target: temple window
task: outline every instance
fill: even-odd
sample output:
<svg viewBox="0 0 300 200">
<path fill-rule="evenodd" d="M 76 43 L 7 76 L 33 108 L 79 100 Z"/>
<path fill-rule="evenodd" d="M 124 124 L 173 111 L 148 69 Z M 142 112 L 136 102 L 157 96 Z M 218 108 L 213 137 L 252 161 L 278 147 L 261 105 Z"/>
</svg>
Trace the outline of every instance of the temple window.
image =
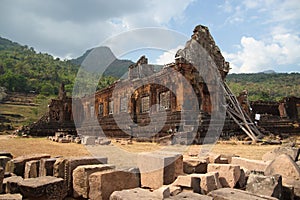
<svg viewBox="0 0 300 200">
<path fill-rule="evenodd" d="M 127 112 L 128 102 L 128 101 L 127 97 L 122 97 L 120 100 L 120 112 Z"/>
<path fill-rule="evenodd" d="M 159 109 L 162 110 L 166 110 L 170 108 L 170 91 L 165 91 L 167 92 L 161 92 L 159 95 Z"/>
<path fill-rule="evenodd" d="M 98 115 L 102 117 L 103 115 L 103 103 L 100 103 L 98 107 Z"/>
<path fill-rule="evenodd" d="M 142 97 L 141 102 L 141 112 L 144 113 L 149 112 L 150 108 L 150 100 L 149 96 L 144 96 L 146 97 Z"/>
<path fill-rule="evenodd" d="M 91 118 L 94 118 L 95 114 L 95 110 L 93 105 L 91 106 L 90 107 L 90 114 Z"/>
<path fill-rule="evenodd" d="M 108 109 L 109 107 L 108 111 L 109 109 L 109 114 L 113 114 L 114 106 L 114 102 L 112 101 L 109 102 L 109 106 Z"/>
</svg>

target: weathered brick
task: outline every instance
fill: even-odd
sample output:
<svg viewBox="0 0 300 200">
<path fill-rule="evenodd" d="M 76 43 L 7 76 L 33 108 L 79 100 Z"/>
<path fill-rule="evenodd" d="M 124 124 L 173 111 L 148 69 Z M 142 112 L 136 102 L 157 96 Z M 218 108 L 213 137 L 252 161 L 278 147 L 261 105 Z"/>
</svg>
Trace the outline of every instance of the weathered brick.
<svg viewBox="0 0 300 200">
<path fill-rule="evenodd" d="M 100 164 L 96 165 L 86 165 L 78 166 L 73 172 L 73 197 L 76 198 L 80 197 L 87 198 L 88 198 L 89 186 L 89 177 L 92 173 L 106 170 L 115 168 L 115 166 L 107 164 Z"/>
<path fill-rule="evenodd" d="M 26 162 L 25 167 L 24 177 L 25 179 L 28 178 L 35 178 L 39 176 L 39 172 L 40 160 L 33 160 Z"/>
<path fill-rule="evenodd" d="M 62 200 L 66 197 L 67 193 L 64 183 L 63 179 L 49 176 L 44 176 L 42 177 L 26 179 L 25 179 L 19 183 L 19 185 L 20 191 L 24 198 L 32 199 L 37 200 Z"/>
<path fill-rule="evenodd" d="M 180 154 L 168 152 L 161 152 L 159 153 L 142 153 L 138 155 L 138 166 L 140 170 L 141 174 L 141 184 L 143 187 L 147 187 L 155 189 L 159 188 L 163 185 L 171 184 L 175 180 L 177 176 L 183 174 L 183 156 Z"/>
<path fill-rule="evenodd" d="M 240 168 L 238 165 L 226 164 L 208 164 L 208 172 L 218 172 L 219 174 L 219 179 L 222 186 L 223 187 L 229 187 L 233 188 L 239 180 L 240 176 L 241 173 Z"/>
<path fill-rule="evenodd" d="M 6 171 L 8 171 L 17 175 L 20 176 L 24 177 L 25 166 L 26 162 L 33 160 L 39 160 L 43 158 L 50 158 L 50 155 L 48 154 L 35 154 L 31 155 L 21 156 L 13 159 L 9 161 L 8 160 Z"/>
<path fill-rule="evenodd" d="M 112 170 L 110 171 L 96 172 L 90 175 L 89 180 L 89 185 L 90 189 L 89 194 L 89 198 L 92 200 L 107 200 L 114 191 L 117 191 L 127 189 L 135 188 L 139 186 L 139 181 L 135 174 L 131 173 L 132 172 L 120 171 Z"/>
<path fill-rule="evenodd" d="M 251 193 L 246 191 L 236 189 L 228 188 L 220 188 L 222 189 L 215 190 L 210 192 L 208 195 L 209 196 L 213 197 L 213 199 L 218 200 L 278 200 L 277 198 L 264 196 L 256 194 Z"/>
</svg>

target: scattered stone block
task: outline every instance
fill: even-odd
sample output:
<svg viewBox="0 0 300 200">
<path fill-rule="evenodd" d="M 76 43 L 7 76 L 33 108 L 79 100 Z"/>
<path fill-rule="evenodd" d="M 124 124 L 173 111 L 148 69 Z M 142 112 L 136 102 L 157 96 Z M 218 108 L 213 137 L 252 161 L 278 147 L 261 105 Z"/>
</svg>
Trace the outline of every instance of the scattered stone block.
<svg viewBox="0 0 300 200">
<path fill-rule="evenodd" d="M 195 193 L 187 192 L 183 192 L 177 195 L 166 199 L 167 200 L 171 199 L 174 200 L 181 200 L 185 199 L 196 200 L 213 200 L 213 198 L 208 196 Z"/>
<path fill-rule="evenodd" d="M 0 167 L 0 195 L 2 193 L 2 189 L 3 187 L 2 186 L 4 178 L 4 168 Z"/>
<path fill-rule="evenodd" d="M 165 199 L 170 197 L 170 190 L 169 186 L 162 186 L 162 187 L 158 189 L 153 191 L 153 192 L 157 197 L 161 199 Z"/>
<path fill-rule="evenodd" d="M 222 189 L 215 190 L 210 192 L 208 195 L 209 196 L 213 197 L 213 199 L 218 200 L 278 200 L 277 198 L 264 196 L 256 194 L 251 193 L 246 191 L 236 189 L 228 188 L 220 188 Z"/>
<path fill-rule="evenodd" d="M 208 164 L 208 172 L 218 172 L 219 174 L 219 179 L 222 186 L 223 187 L 229 187 L 233 188 L 239 180 L 240 176 L 241 173 L 240 168 L 238 165 L 226 164 Z"/>
<path fill-rule="evenodd" d="M 89 185 L 90 189 L 89 194 L 89 198 L 92 200 L 104 200 L 109 199 L 110 195 L 115 191 L 119 191 L 121 190 L 135 188 L 139 186 L 139 181 L 136 176 L 136 175 L 130 172 L 111 170 L 112 171 L 108 171 L 96 172 L 90 175 L 89 180 Z"/>
<path fill-rule="evenodd" d="M 94 136 L 84 136 L 81 141 L 83 143 L 81 144 L 88 145 L 95 145 L 96 139 L 96 137 Z"/>
<path fill-rule="evenodd" d="M 207 194 L 212 191 L 218 189 L 222 188 L 221 184 L 219 180 L 219 173 L 217 172 L 209 172 L 211 173 L 201 174 L 192 174 L 191 176 L 195 177 L 200 178 L 200 186 L 201 194 Z"/>
<path fill-rule="evenodd" d="M 172 185 L 177 186 L 179 186 L 183 188 L 192 188 L 192 191 L 200 193 L 200 178 L 196 176 L 193 176 L 193 174 L 189 175 L 179 175 L 176 180 L 172 183 Z"/>
<path fill-rule="evenodd" d="M 10 177 L 4 179 L 5 188 L 5 192 L 8 193 L 14 194 L 16 193 L 20 193 L 19 184 L 24 179 L 20 176 L 14 176 Z"/>
<path fill-rule="evenodd" d="M 39 160 L 43 158 L 50 158 L 50 155 L 48 154 L 35 154 L 31 155 L 21 156 L 13 159 L 7 162 L 6 171 L 8 171 L 17 175 L 20 176 L 24 177 L 25 165 L 26 162 L 33 160 Z"/>
<path fill-rule="evenodd" d="M 291 193 L 293 193 L 293 197 L 294 196 L 296 200 L 300 199 L 300 180 L 288 179 L 289 180 L 285 180 L 284 187 L 282 188 L 287 189 L 289 188 Z"/>
<path fill-rule="evenodd" d="M 195 158 L 184 158 L 183 161 L 183 172 L 187 174 L 198 173 L 206 173 L 207 171 L 207 164 L 208 164 L 207 160 L 203 159 Z"/>
<path fill-rule="evenodd" d="M 116 168 L 115 167 L 115 166 L 107 164 L 100 164 L 98 165 L 86 165 L 78 166 L 73 172 L 73 197 L 76 198 L 80 197 L 87 198 L 88 198 L 89 189 L 89 177 L 92 173 L 107 170 Z"/>
<path fill-rule="evenodd" d="M 4 170 L 6 167 L 7 162 L 11 160 L 11 158 L 7 156 L 0 156 L 0 168 L 1 166 Z"/>
<path fill-rule="evenodd" d="M 295 162 L 296 160 L 297 162 L 300 151 L 300 148 L 284 146 L 280 146 L 282 147 L 278 147 L 269 152 L 265 153 L 262 157 L 262 160 L 266 161 L 271 160 L 273 160 L 279 156 L 283 154 L 285 154 L 289 155 Z"/>
<path fill-rule="evenodd" d="M 266 176 L 259 174 L 255 174 L 251 173 L 249 176 L 248 181 L 247 179 L 246 191 L 260 195 L 263 195 L 275 197 L 279 199 L 281 198 L 282 194 L 282 177 L 279 175 L 270 176 Z"/>
<path fill-rule="evenodd" d="M 40 160 L 33 160 L 26 162 L 25 167 L 24 177 L 25 179 L 28 178 L 35 178 L 39 176 L 39 172 Z"/>
<path fill-rule="evenodd" d="M 245 189 L 246 183 L 246 181 L 248 177 L 245 172 L 244 169 L 240 168 L 242 169 L 240 169 L 241 171 L 240 177 L 237 183 L 235 188 L 241 189 Z"/>
<path fill-rule="evenodd" d="M 182 190 L 180 186 L 169 185 L 170 193 L 171 196 L 175 196 L 182 192 Z"/>
<path fill-rule="evenodd" d="M 183 174 L 183 156 L 180 154 L 169 152 L 162 152 L 158 153 L 142 153 L 138 155 L 138 166 L 140 170 L 141 174 L 141 185 L 144 187 L 148 187 L 153 189 L 157 189 L 164 185 L 171 184 L 179 175 Z"/>
<path fill-rule="evenodd" d="M 220 165 L 221 159 L 221 154 L 217 154 L 213 153 L 210 152 L 208 155 L 209 159 L 209 163 L 219 163 Z"/>
<path fill-rule="evenodd" d="M 44 176 L 42 177 L 26 179 L 25 179 L 19 183 L 20 191 L 24 198 L 39 200 L 62 200 L 67 196 L 67 192 L 64 183 L 63 179 L 49 176 Z"/>
<path fill-rule="evenodd" d="M 279 174 L 282 176 L 282 181 L 283 185 L 285 184 L 286 180 L 300 180 L 300 170 L 299 166 L 295 163 L 291 157 L 285 154 L 282 154 L 272 161 L 266 169 L 265 171 L 265 175 L 268 176 Z"/>
<path fill-rule="evenodd" d="M 70 143 L 72 141 L 66 138 L 59 138 L 58 141 L 60 143 Z"/>
<path fill-rule="evenodd" d="M 58 158 L 48 158 L 46 159 L 41 159 L 40 162 L 39 172 L 39 176 L 53 176 L 54 165 L 57 159 Z"/>
<path fill-rule="evenodd" d="M 157 196 L 156 195 L 155 193 L 145 189 L 139 188 L 134 188 L 134 189 L 118 191 L 114 191 L 111 195 L 109 199 L 110 200 L 163 200 Z"/>
<path fill-rule="evenodd" d="M 4 156 L 7 157 L 11 158 L 12 160 L 13 156 L 11 153 L 7 152 L 0 152 L 0 157 Z"/>
<path fill-rule="evenodd" d="M 248 171 L 264 171 L 266 168 L 270 163 L 270 162 L 263 161 L 259 160 L 255 160 L 249 159 L 238 157 L 232 157 L 231 164 L 235 165 L 239 165 L 242 168 L 247 172 Z"/>
<path fill-rule="evenodd" d="M 67 187 L 68 193 L 69 195 L 73 195 L 73 185 L 72 187 L 73 179 L 72 174 L 74 169 L 79 166 L 82 165 L 104 164 L 107 164 L 107 157 L 79 157 L 77 158 L 66 159 L 64 158 L 58 158 L 55 163 L 54 166 L 53 173 L 54 171 L 54 176 L 59 178 L 63 178 Z"/>
<path fill-rule="evenodd" d="M 0 200 L 22 200 L 22 198 L 23 198 L 21 194 L 3 194 L 1 195 L 0 196 Z"/>
</svg>

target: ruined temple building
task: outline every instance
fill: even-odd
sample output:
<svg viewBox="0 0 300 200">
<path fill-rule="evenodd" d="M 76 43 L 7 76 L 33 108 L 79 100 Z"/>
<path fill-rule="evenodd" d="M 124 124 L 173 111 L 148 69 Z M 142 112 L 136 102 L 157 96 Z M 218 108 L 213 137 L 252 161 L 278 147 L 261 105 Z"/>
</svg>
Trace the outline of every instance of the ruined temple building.
<svg viewBox="0 0 300 200">
<path fill-rule="evenodd" d="M 143 56 L 128 68 L 128 77 L 98 91 L 94 94 L 75 99 L 67 98 L 62 85 L 59 98 L 51 102 L 48 113 L 38 123 L 44 123 L 43 127 L 35 125 L 42 129 L 50 126 L 46 124 L 53 124 L 44 134 L 53 134 L 58 128 L 76 132 L 81 135 L 105 136 L 110 137 L 157 138 L 176 133 L 188 134 L 193 132 L 194 142 L 200 143 L 202 138 L 207 135 L 210 126 L 216 128 L 221 125 L 222 134 L 235 133 L 242 129 L 254 141 L 260 134 L 250 119 L 249 107 L 245 103 L 245 94 L 237 100 L 226 85 L 225 80 L 230 68 L 210 34 L 207 27 L 198 24 L 194 30 L 190 40 L 186 44 L 185 48 L 177 52 L 174 62 L 166 65 L 160 70 L 156 71 L 153 65 L 149 64 L 147 58 Z M 300 110 L 299 98 L 294 105 Z M 39 128 L 32 127 L 32 133 Z M 295 119 L 299 120 L 299 110 Z M 75 131 L 74 120 L 77 128 Z M 220 115 L 224 113 L 224 119 Z"/>
</svg>

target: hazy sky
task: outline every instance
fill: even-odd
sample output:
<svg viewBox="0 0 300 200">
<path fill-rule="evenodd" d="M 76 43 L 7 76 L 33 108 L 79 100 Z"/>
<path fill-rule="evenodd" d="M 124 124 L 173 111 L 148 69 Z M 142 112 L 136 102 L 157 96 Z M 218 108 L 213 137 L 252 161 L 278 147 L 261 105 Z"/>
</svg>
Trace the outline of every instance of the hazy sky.
<svg viewBox="0 0 300 200">
<path fill-rule="evenodd" d="M 227 61 L 231 62 L 232 72 L 257 72 L 270 69 L 280 72 L 300 71 L 300 0 L 234 0 L 230 1 L 218 0 L 112 0 L 31 0 L 0 0 L 0 36 L 34 48 L 37 51 L 45 52 L 61 58 L 75 58 L 81 55 L 88 49 L 99 45 L 104 41 L 121 33 L 139 28 L 152 27 L 161 27 L 177 31 L 189 38 L 195 26 L 201 24 L 207 26 Z M 169 62 L 170 56 L 162 51 L 152 55 L 150 62 L 155 63 Z M 135 43 L 134 39 L 129 42 Z M 180 47 L 176 46 L 173 51 Z"/>
</svg>

